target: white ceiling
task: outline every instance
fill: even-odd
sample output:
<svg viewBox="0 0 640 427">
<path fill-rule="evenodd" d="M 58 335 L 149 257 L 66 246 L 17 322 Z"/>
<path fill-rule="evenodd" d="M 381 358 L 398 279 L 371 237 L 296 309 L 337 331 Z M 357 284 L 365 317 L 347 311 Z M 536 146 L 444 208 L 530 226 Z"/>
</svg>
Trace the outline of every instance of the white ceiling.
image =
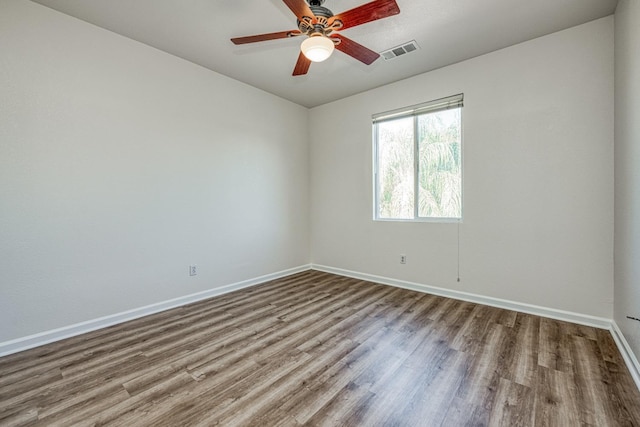
<svg viewBox="0 0 640 427">
<path fill-rule="evenodd" d="M 422 49 L 389 61 L 380 58 L 369 67 L 338 51 L 324 63 L 313 63 L 307 76 L 291 76 L 302 38 L 291 38 L 238 46 L 231 43 L 229 38 L 296 29 L 296 17 L 281 0 L 34 0 L 39 3 L 174 55 L 307 107 L 312 107 L 541 36 L 613 14 L 618 0 L 397 0 L 401 13 L 397 15 L 345 30 L 344 35 L 375 51 L 380 52 L 415 39 Z M 327 0 L 323 5 L 337 14 L 363 4 L 368 0 Z"/>
</svg>

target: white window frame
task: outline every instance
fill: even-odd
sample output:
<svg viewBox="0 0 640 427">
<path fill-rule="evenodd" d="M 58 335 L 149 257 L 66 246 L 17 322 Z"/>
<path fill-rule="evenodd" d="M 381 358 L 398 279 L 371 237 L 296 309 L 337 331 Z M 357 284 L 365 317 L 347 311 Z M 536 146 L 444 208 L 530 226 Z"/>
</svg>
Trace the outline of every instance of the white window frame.
<svg viewBox="0 0 640 427">
<path fill-rule="evenodd" d="M 404 222 L 428 222 L 461 223 L 463 218 L 464 197 L 463 190 L 464 186 L 463 167 L 464 158 L 463 153 L 463 104 L 464 94 L 459 94 L 411 106 L 381 113 L 372 115 L 373 147 L 373 189 L 374 193 L 373 216 L 374 221 Z M 418 200 L 419 190 L 419 162 L 418 157 L 419 142 L 417 136 L 417 116 L 424 114 L 437 112 L 460 107 L 460 125 L 461 129 L 460 152 L 461 198 L 460 217 L 420 217 Z M 383 218 L 379 217 L 378 200 L 379 191 L 378 184 L 378 135 L 377 124 L 387 121 L 404 118 L 413 117 L 414 125 L 414 218 Z"/>
</svg>

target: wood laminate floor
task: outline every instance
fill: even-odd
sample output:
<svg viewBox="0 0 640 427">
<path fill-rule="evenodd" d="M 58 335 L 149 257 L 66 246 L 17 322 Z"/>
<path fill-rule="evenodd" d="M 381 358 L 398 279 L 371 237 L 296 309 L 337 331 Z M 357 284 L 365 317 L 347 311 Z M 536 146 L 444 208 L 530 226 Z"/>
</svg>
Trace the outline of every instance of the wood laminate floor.
<svg viewBox="0 0 640 427">
<path fill-rule="evenodd" d="M 303 425 L 356 426 L 640 426 L 640 395 L 608 331 L 376 284 L 315 271 L 310 271 L 2 358 L 0 358 L 0 425 L 20 426 L 37 425 L 189 426 L 193 425 L 292 426 Z"/>
</svg>

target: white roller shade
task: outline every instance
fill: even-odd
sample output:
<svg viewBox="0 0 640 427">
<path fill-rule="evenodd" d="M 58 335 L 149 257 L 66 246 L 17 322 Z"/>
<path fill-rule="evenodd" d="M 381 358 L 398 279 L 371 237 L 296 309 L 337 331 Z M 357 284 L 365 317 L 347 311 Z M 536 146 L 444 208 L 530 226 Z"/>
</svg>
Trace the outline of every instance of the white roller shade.
<svg viewBox="0 0 640 427">
<path fill-rule="evenodd" d="M 384 121 L 423 114 L 433 112 L 462 107 L 463 105 L 463 94 L 458 94 L 452 96 L 404 108 L 376 114 L 372 116 L 373 123 L 379 123 Z"/>
</svg>

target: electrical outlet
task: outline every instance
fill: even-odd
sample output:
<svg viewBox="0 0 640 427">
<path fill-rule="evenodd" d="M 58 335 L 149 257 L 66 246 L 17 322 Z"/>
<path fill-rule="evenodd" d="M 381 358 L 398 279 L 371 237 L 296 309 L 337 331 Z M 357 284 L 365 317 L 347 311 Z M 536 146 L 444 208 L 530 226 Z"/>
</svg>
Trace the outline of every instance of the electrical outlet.
<svg viewBox="0 0 640 427">
<path fill-rule="evenodd" d="M 400 264 L 405 264 L 407 263 L 407 259 L 406 255 L 402 254 L 400 256 Z"/>
<path fill-rule="evenodd" d="M 189 275 L 192 276 L 198 275 L 197 274 L 197 266 L 195 265 L 190 265 L 189 268 Z"/>
</svg>

